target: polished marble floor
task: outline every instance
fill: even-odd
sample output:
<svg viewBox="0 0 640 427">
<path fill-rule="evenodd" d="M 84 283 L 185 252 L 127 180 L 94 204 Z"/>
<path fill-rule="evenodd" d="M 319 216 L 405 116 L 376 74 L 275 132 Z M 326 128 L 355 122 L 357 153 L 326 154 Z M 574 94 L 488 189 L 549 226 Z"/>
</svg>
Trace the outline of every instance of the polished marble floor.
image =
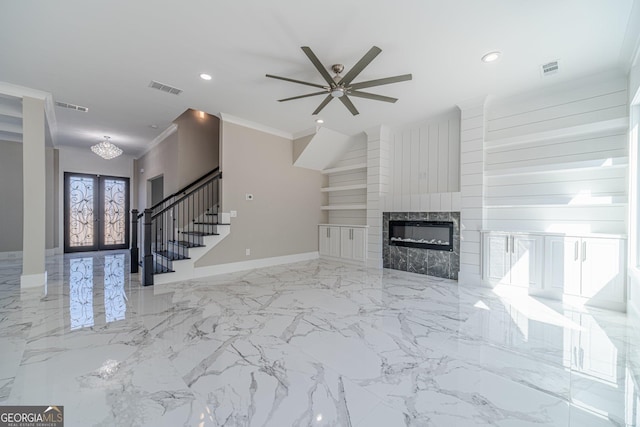
<svg viewBox="0 0 640 427">
<path fill-rule="evenodd" d="M 143 289 L 136 276 L 130 276 L 128 256 L 124 251 L 51 257 L 48 261 L 49 285 L 46 293 L 19 290 L 20 263 L 0 260 L 0 404 L 64 405 L 67 426 L 343 426 L 366 427 L 423 426 L 640 426 L 640 335 L 624 314 L 569 306 L 524 296 L 507 290 L 459 286 L 456 282 L 390 270 L 378 271 L 322 261 L 311 261 Z"/>
</svg>

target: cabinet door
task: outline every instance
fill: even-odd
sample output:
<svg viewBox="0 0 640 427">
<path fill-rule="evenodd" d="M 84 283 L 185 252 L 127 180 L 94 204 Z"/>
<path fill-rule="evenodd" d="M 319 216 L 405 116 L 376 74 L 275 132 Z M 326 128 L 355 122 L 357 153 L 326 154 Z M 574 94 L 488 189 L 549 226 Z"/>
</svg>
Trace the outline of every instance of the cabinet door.
<svg viewBox="0 0 640 427">
<path fill-rule="evenodd" d="M 581 270 L 580 247 L 581 240 L 578 238 L 567 238 L 559 236 L 547 236 L 545 239 L 545 269 L 544 286 L 545 290 L 552 291 L 556 297 L 561 298 L 563 293 L 574 295 L 579 295 L 581 290 Z"/>
<path fill-rule="evenodd" d="M 352 254 L 354 259 L 360 261 L 364 261 L 366 258 L 367 248 L 366 229 L 362 228 L 353 228 L 352 235 L 352 246 L 353 250 Z"/>
<path fill-rule="evenodd" d="M 329 235 L 329 227 L 325 226 L 319 226 L 319 255 L 329 255 L 330 250 L 329 249 L 330 245 L 329 244 L 330 240 Z"/>
<path fill-rule="evenodd" d="M 347 259 L 353 259 L 353 249 L 352 232 L 352 228 L 343 227 L 340 231 L 340 245 L 341 257 Z"/>
<path fill-rule="evenodd" d="M 622 239 L 593 238 L 583 238 L 582 243 L 582 290 L 581 295 L 594 300 L 593 302 L 602 301 L 624 303 L 624 263 L 623 256 L 624 248 Z"/>
<path fill-rule="evenodd" d="M 483 270 L 485 280 L 497 283 L 498 282 L 506 284 L 510 282 L 509 274 L 510 270 L 509 238 L 509 234 L 495 233 L 489 233 L 484 235 L 484 266 Z"/>
<path fill-rule="evenodd" d="M 329 256 L 336 257 L 341 257 L 341 234 L 340 236 L 341 228 L 339 227 L 329 227 Z"/>
<path fill-rule="evenodd" d="M 511 237 L 510 278 L 512 284 L 529 288 L 541 288 L 541 278 L 542 264 L 541 255 L 542 237 L 534 235 L 515 235 Z"/>
</svg>

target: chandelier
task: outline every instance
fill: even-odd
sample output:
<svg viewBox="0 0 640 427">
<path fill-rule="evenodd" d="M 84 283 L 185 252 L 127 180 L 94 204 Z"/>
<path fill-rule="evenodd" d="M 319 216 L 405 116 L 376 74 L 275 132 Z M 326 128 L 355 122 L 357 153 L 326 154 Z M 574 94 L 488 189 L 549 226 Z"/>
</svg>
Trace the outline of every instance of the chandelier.
<svg viewBox="0 0 640 427">
<path fill-rule="evenodd" d="M 106 135 L 104 141 L 90 147 L 94 153 L 107 160 L 109 160 L 119 156 L 124 152 L 119 148 L 109 141 L 110 137 Z"/>
</svg>

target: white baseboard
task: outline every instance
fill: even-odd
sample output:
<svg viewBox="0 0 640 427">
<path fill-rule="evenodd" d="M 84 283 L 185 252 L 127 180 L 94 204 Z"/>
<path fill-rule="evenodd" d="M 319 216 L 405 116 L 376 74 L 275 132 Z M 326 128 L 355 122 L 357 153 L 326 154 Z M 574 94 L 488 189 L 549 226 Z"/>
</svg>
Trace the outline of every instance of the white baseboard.
<svg viewBox="0 0 640 427">
<path fill-rule="evenodd" d="M 199 278 L 242 271 L 279 265 L 318 259 L 320 254 L 317 251 L 292 255 L 258 259 L 203 267 L 197 267 L 194 271 L 194 278 Z"/>
<path fill-rule="evenodd" d="M 44 273 L 24 275 L 25 274 L 21 275 L 20 282 L 22 290 L 23 289 L 42 287 L 46 287 L 47 283 L 47 272 L 45 271 Z"/>
</svg>

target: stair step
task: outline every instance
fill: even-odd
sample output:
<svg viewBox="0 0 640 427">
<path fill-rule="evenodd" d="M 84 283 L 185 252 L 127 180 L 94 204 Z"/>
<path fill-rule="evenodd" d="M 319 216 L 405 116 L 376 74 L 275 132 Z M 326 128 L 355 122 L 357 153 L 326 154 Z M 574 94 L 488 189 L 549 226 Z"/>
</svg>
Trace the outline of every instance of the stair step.
<svg viewBox="0 0 640 427">
<path fill-rule="evenodd" d="M 208 212 L 204 214 L 207 216 L 217 216 L 220 214 L 216 213 L 210 213 Z"/>
<path fill-rule="evenodd" d="M 198 231 L 183 231 L 182 234 L 190 235 L 195 236 L 206 236 L 219 235 L 219 233 L 210 233 Z"/>
<path fill-rule="evenodd" d="M 193 222 L 194 225 L 220 225 L 219 223 L 215 222 Z"/>
<path fill-rule="evenodd" d="M 171 243 L 188 248 L 200 247 L 204 247 L 205 245 L 200 244 L 193 242 L 192 242 L 180 240 L 178 241 L 168 241 Z"/>
<path fill-rule="evenodd" d="M 158 263 L 155 263 L 154 268 L 153 274 L 159 274 L 168 273 L 175 272 L 169 268 L 168 267 Z"/>
<path fill-rule="evenodd" d="M 163 250 L 155 253 L 167 259 L 172 261 L 177 260 L 181 260 L 188 259 L 190 258 L 182 254 L 171 251 Z"/>
</svg>

